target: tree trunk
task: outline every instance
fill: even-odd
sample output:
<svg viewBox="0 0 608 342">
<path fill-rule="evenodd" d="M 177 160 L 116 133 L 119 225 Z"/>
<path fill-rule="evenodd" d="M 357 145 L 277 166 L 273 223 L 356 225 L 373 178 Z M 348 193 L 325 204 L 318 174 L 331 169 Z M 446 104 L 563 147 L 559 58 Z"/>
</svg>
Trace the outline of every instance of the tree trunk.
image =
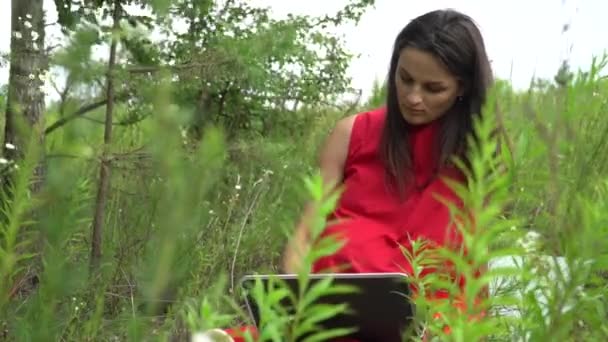
<svg viewBox="0 0 608 342">
<path fill-rule="evenodd" d="M 12 0 L 10 59 L 9 82 L 7 101 L 4 143 L 2 148 L 4 158 L 9 161 L 8 167 L 2 167 L 6 171 L 15 162 L 22 158 L 22 154 L 29 133 L 39 134 L 40 144 L 43 144 L 43 135 L 40 130 L 43 124 L 43 115 L 45 104 L 45 96 L 43 91 L 44 77 L 48 68 L 48 63 L 44 46 L 45 36 L 43 0 Z M 40 186 L 43 173 L 43 168 L 41 163 L 36 169 L 32 190 L 37 191 Z M 2 179 L 4 189 L 8 189 L 10 178 L 9 173 L 4 173 Z M 31 128 L 37 128 L 28 132 Z"/>
<path fill-rule="evenodd" d="M 4 141 L 0 150 L 3 158 L 0 167 L 0 189 L 4 195 L 2 200 L 8 202 L 0 204 L 4 206 L 12 201 L 13 196 L 14 170 L 22 163 L 25 151 L 34 138 L 39 146 L 44 146 L 44 140 L 42 132 L 45 103 L 45 97 L 43 89 L 43 80 L 48 68 L 48 63 L 44 45 L 45 39 L 45 31 L 43 5 L 43 0 L 11 0 L 11 35 L 9 61 L 9 81 L 6 105 L 4 135 Z M 38 283 L 38 269 L 43 265 L 37 253 L 42 247 L 42 242 L 38 239 L 35 244 L 29 245 L 22 253 L 31 253 L 36 255 L 26 272 L 20 275 L 20 280 L 13 284 L 12 293 L 29 293 Z M 43 155 L 36 155 L 38 163 L 34 168 L 29 186 L 31 192 L 35 193 L 40 190 L 44 173 Z M 8 219 L 6 212 L 2 212 L 0 218 L 5 224 Z M 18 239 L 22 238 L 26 234 L 19 234 Z M 45 153 L 43 148 L 36 153 Z"/>
<path fill-rule="evenodd" d="M 104 133 L 104 143 L 101 162 L 97 195 L 96 199 L 92 230 L 90 267 L 93 275 L 95 270 L 98 268 L 102 254 L 102 237 L 108 193 L 110 187 L 111 169 L 110 151 L 112 140 L 112 131 L 113 111 L 115 99 L 114 78 L 114 73 L 116 62 L 117 47 L 118 43 L 116 36 L 114 35 L 111 42 L 106 82 L 106 94 L 107 98 L 105 122 Z M 120 4 L 120 0 L 115 0 L 113 18 L 113 28 L 115 31 L 119 29 L 119 22 L 121 10 Z"/>
</svg>

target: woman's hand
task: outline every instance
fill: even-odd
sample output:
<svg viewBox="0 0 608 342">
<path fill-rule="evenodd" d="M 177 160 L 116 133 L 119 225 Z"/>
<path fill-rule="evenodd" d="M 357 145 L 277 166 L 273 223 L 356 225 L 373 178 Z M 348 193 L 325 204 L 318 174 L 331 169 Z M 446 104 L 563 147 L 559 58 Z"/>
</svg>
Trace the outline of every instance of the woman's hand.
<svg viewBox="0 0 608 342">
<path fill-rule="evenodd" d="M 288 248 L 286 251 L 282 261 L 282 267 L 283 273 L 292 274 L 296 274 L 300 270 L 302 262 L 302 257 L 294 252 L 292 248 Z"/>
<path fill-rule="evenodd" d="M 301 269 L 304 256 L 304 253 L 306 246 L 308 243 L 307 235 L 304 227 L 300 227 L 300 228 L 296 230 L 296 233 L 292 241 L 289 242 L 283 256 L 282 265 L 282 269 L 284 273 L 293 274 L 298 273 Z"/>
</svg>

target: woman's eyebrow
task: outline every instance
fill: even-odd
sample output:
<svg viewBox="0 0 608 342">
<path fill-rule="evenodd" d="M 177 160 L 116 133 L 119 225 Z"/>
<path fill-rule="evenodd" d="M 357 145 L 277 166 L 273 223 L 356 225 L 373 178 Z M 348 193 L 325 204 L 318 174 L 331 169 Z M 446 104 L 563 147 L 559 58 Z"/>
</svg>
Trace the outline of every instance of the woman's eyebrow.
<svg viewBox="0 0 608 342">
<path fill-rule="evenodd" d="M 445 86 L 444 82 L 439 80 L 431 80 L 423 82 L 424 83 L 431 86 Z M 404 67 L 400 67 L 399 69 L 401 73 L 406 75 L 409 77 L 411 77 L 411 75 Z"/>
</svg>

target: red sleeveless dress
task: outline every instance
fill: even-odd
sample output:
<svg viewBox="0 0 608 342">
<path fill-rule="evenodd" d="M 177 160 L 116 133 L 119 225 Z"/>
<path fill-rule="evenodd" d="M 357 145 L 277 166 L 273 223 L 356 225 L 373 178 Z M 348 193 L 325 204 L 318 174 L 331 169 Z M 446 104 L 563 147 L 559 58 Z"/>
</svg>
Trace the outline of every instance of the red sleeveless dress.
<svg viewBox="0 0 608 342">
<path fill-rule="evenodd" d="M 386 108 L 382 108 L 358 114 L 355 119 L 350 138 L 348 153 L 344 169 L 343 192 L 336 208 L 329 218 L 330 223 L 323 235 L 335 235 L 346 241 L 345 245 L 335 254 L 318 260 L 313 267 L 313 272 L 335 271 L 361 273 L 401 272 L 411 275 L 412 269 L 400 249 L 410 247 L 410 241 L 422 238 L 436 245 L 459 244 L 460 238 L 450 223 L 451 219 L 448 208 L 436 198 L 437 195 L 461 207 L 463 202 L 458 197 L 439 176 L 462 182 L 466 180 L 461 173 L 454 169 L 437 170 L 438 157 L 435 152 L 436 135 L 438 131 L 439 121 L 411 128 L 409 136 L 414 169 L 414 183 L 409 185 L 403 199 L 388 188 L 385 176 L 385 168 L 378 152 L 386 115 Z M 244 327 L 240 329 L 227 329 L 237 342 L 245 341 L 239 335 L 247 329 L 256 334 L 255 327 Z M 435 298 L 445 298 L 447 293 L 434 293 Z M 341 342 L 357 342 L 346 338 Z M 427 268 L 423 274 L 435 271 Z M 460 281 L 461 286 L 465 283 Z"/>
<path fill-rule="evenodd" d="M 334 255 L 319 260 L 314 266 L 314 273 L 344 267 L 341 271 L 358 273 L 393 272 L 411 273 L 412 269 L 399 247 L 409 248 L 411 240 L 423 238 L 434 244 L 459 243 L 459 238 L 455 228 L 450 223 L 451 219 L 448 207 L 437 199 L 436 194 L 460 207 L 462 202 L 439 176 L 448 177 L 454 180 L 464 181 L 464 177 L 454 169 L 438 170 L 436 150 L 434 145 L 439 123 L 436 121 L 426 125 L 413 127 L 409 133 L 415 183 L 408 185 L 404 197 L 400 198 L 396 191 L 391 190 L 387 185 L 384 165 L 379 154 L 379 148 L 386 115 L 385 107 L 356 115 L 352 131 L 344 172 L 343 192 L 336 209 L 328 220 L 336 222 L 328 226 L 323 235 L 335 234 L 346 241 L 344 247 Z"/>
</svg>

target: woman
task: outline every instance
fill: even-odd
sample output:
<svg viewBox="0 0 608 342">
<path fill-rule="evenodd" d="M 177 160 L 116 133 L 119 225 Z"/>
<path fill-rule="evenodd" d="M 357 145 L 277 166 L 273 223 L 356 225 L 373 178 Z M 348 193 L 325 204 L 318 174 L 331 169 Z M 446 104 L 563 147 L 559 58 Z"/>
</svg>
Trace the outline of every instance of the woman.
<svg viewBox="0 0 608 342">
<path fill-rule="evenodd" d="M 338 234 L 346 243 L 338 252 L 314 263 L 314 273 L 331 270 L 357 272 L 412 272 L 399 246 L 408 247 L 410 241 L 422 238 L 439 245 L 458 244 L 458 235 L 451 224 L 448 208 L 434 196 L 439 195 L 457 205 L 463 204 L 441 178 L 447 177 L 464 183 L 464 177 L 451 163 L 453 157 L 465 159 L 467 154 L 466 137 L 472 133 L 474 116 L 479 115 L 492 79 L 491 68 L 480 32 L 470 17 L 453 10 L 437 10 L 418 17 L 409 23 L 397 36 L 390 63 L 387 98 L 385 107 L 341 119 L 328 137 L 320 154 L 320 170 L 325 182 L 343 190 L 337 207 L 329 219 L 338 223 L 328 226 L 324 234 Z M 308 208 L 296 230 L 294 237 L 284 252 L 283 267 L 286 273 L 296 273 L 300 265 L 302 248 L 311 243 L 307 226 L 313 209 Z"/>
<path fill-rule="evenodd" d="M 327 227 L 325 234 L 339 234 L 345 241 L 345 246 L 334 255 L 318 261 L 314 267 L 317 272 L 343 266 L 350 272 L 384 272 L 409 270 L 398 245 L 407 246 L 410 240 L 422 238 L 441 245 L 451 242 L 458 244 L 458 237 L 450 222 L 449 209 L 436 198 L 437 194 L 457 204 L 461 202 L 440 177 L 461 181 L 466 180 L 451 163 L 454 157 L 466 159 L 467 152 L 466 137 L 473 133 L 473 117 L 480 113 L 493 77 L 481 34 L 470 17 L 452 10 L 438 10 L 420 16 L 407 25 L 396 38 L 390 64 L 386 107 L 340 119 L 329 136 L 320 155 L 320 169 L 325 182 L 343 189 L 338 205 L 329 220 L 338 222 Z M 297 273 L 301 258 L 298 252 L 309 243 L 307 224 L 312 211 L 309 207 L 284 253 L 283 268 L 286 273 Z"/>
</svg>

